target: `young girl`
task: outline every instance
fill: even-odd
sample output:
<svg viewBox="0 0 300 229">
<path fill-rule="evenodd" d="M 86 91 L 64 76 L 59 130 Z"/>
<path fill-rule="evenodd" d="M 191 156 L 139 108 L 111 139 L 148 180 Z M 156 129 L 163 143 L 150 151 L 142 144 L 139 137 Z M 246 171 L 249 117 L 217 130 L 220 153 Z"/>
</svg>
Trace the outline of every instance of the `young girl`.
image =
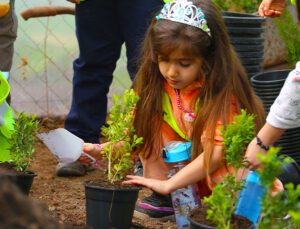
<svg viewBox="0 0 300 229">
<path fill-rule="evenodd" d="M 255 114 L 256 130 L 262 126 L 264 119 L 264 113 L 262 104 L 251 89 L 247 75 L 230 43 L 226 28 L 220 12 L 210 0 L 176 0 L 166 4 L 158 15 L 152 22 L 147 32 L 142 49 L 141 65 L 137 75 L 134 87 L 140 99 L 137 105 L 134 124 L 138 135 L 144 138 L 143 145 L 138 150 L 144 169 L 144 177 L 128 176 L 129 180 L 124 183 L 144 185 L 153 190 L 154 194 L 138 203 L 135 211 L 153 218 L 169 218 L 173 213 L 172 205 L 167 196 L 157 194 L 168 194 L 172 191 L 192 183 L 200 182 L 199 188 L 203 196 L 206 190 L 222 180 L 223 175 L 229 172 L 225 162 L 220 128 L 231 122 L 234 116 L 244 109 L 249 113 Z M 171 179 L 167 180 L 168 167 L 163 161 L 161 150 L 169 141 L 191 141 L 193 161 Z M 97 152 L 97 146 L 86 145 L 85 152 Z"/>
</svg>

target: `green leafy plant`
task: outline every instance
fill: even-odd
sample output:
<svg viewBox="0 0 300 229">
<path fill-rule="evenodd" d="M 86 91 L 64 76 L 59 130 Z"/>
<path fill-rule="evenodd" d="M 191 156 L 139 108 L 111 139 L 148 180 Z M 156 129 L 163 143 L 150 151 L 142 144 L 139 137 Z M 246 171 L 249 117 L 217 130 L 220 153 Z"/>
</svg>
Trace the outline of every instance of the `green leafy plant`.
<svg viewBox="0 0 300 229">
<path fill-rule="evenodd" d="M 37 133 L 38 129 L 38 121 L 35 114 L 31 116 L 27 113 L 23 112 L 17 115 L 17 119 L 14 125 L 14 131 L 12 134 L 10 139 L 8 140 L 11 159 L 9 163 L 13 165 L 16 170 L 26 172 L 31 161 L 35 148 L 35 142 L 36 138 L 35 137 Z"/>
<path fill-rule="evenodd" d="M 214 1 L 220 8 L 221 9 L 225 11 L 232 11 L 241 12 L 252 13 L 257 12 L 258 7 L 261 1 L 259 0 L 214 0 Z"/>
<path fill-rule="evenodd" d="M 235 210 L 234 207 L 237 203 L 238 199 L 238 195 L 237 194 L 243 187 L 244 182 L 236 180 L 238 169 L 243 168 L 244 166 L 244 161 L 243 156 L 246 148 L 249 143 L 253 138 L 255 133 L 254 130 L 254 115 L 248 115 L 245 110 L 242 110 L 240 115 L 235 116 L 232 124 L 227 125 L 225 129 L 222 130 L 223 138 L 224 136 L 223 142 L 225 149 L 226 155 L 225 155 L 227 164 L 232 166 L 235 169 L 232 175 L 228 174 L 221 183 L 217 184 L 212 191 L 212 195 L 204 198 L 204 203 L 208 204 L 207 219 L 208 219 L 217 224 L 217 228 L 222 229 L 230 229 L 232 216 Z"/>
<path fill-rule="evenodd" d="M 300 58 L 300 30 L 290 11 L 289 10 L 285 10 L 279 19 L 274 19 L 274 21 L 278 30 L 280 36 L 284 43 L 286 47 L 287 55 L 287 61 L 294 67 L 297 62 Z"/>
<path fill-rule="evenodd" d="M 107 122 L 108 126 L 102 126 L 102 135 L 107 139 L 109 143 L 105 146 L 101 152 L 108 163 L 108 181 L 111 183 L 122 180 L 127 172 L 133 167 L 132 153 L 136 147 L 142 143 L 142 138 L 137 136 L 135 133 L 135 129 L 133 125 L 134 114 L 134 110 L 137 102 L 139 98 L 132 89 L 130 90 L 126 90 L 123 95 L 119 96 L 113 95 L 113 105 L 110 112 L 109 116 L 109 120 Z"/>
<path fill-rule="evenodd" d="M 299 201 L 300 197 L 300 184 L 295 188 L 293 184 L 289 183 L 290 184 L 285 185 L 285 191 L 276 193 L 276 196 L 272 191 L 272 189 L 275 179 L 282 171 L 283 166 L 291 162 L 290 158 L 283 157 L 282 155 L 277 155 L 280 150 L 279 146 L 278 148 L 271 147 L 266 155 L 258 155 L 262 165 L 263 169 L 258 170 L 262 186 L 267 190 L 265 194 L 262 199 L 262 220 L 259 222 L 258 227 L 260 229 L 270 229 L 299 228 L 300 224 L 299 218 L 300 212 L 300 205 Z M 288 214 L 291 216 L 291 220 L 282 220 Z"/>
</svg>

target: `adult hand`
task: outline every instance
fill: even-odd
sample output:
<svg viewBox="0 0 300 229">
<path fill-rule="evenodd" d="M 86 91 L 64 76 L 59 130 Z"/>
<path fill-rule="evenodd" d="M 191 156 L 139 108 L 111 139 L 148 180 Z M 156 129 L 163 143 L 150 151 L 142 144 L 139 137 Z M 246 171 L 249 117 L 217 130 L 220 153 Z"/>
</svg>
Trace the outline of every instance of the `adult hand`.
<svg viewBox="0 0 300 229">
<path fill-rule="evenodd" d="M 104 146 L 104 144 L 98 144 L 84 143 L 83 147 L 83 151 L 91 156 L 97 160 L 95 161 L 100 161 L 102 157 L 101 153 L 100 153 L 101 151 Z M 83 156 L 82 154 L 78 160 L 78 161 L 82 163 L 89 164 L 93 162 L 91 159 L 83 154 Z"/>
<path fill-rule="evenodd" d="M 124 181 L 123 184 L 129 184 L 142 185 L 154 191 L 163 195 L 166 195 L 170 193 L 171 191 L 168 186 L 168 181 L 166 180 L 161 180 L 146 178 L 138 176 L 128 175 L 126 176 L 129 180 Z"/>
<path fill-rule="evenodd" d="M 263 16 L 272 17 L 277 17 L 281 16 L 282 12 L 286 7 L 286 5 L 285 0 L 263 0 L 260 5 L 258 11 L 259 15 L 263 17 Z"/>
<path fill-rule="evenodd" d="M 78 4 L 82 1 L 80 0 L 66 0 L 73 3 Z"/>
</svg>

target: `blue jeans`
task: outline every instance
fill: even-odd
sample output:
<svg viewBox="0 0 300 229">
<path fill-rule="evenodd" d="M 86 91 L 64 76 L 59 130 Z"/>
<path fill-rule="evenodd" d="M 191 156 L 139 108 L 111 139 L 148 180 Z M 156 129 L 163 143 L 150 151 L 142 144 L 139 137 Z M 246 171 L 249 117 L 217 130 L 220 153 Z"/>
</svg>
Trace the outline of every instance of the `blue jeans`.
<svg viewBox="0 0 300 229">
<path fill-rule="evenodd" d="M 107 94 L 112 81 L 116 63 L 120 56 L 121 48 L 122 44 L 125 43 L 127 52 L 127 68 L 131 78 L 133 81 L 137 68 L 137 58 L 139 54 L 141 42 L 151 20 L 157 13 L 163 5 L 163 0 L 87 0 L 76 6 L 76 33 L 79 45 L 79 56 L 73 63 L 74 74 L 73 81 L 73 91 L 71 108 L 65 122 L 65 128 L 87 142 L 95 143 L 99 142 L 100 128 L 106 123 L 107 103 Z"/>
<path fill-rule="evenodd" d="M 1 17 L 0 18 L 0 70 L 5 72 L 9 72 L 11 69 L 13 57 L 14 49 L 14 43 L 16 39 L 17 35 L 17 31 L 18 23 L 14 8 L 14 0 L 10 0 L 10 2 L 11 10 L 5 16 Z"/>
</svg>

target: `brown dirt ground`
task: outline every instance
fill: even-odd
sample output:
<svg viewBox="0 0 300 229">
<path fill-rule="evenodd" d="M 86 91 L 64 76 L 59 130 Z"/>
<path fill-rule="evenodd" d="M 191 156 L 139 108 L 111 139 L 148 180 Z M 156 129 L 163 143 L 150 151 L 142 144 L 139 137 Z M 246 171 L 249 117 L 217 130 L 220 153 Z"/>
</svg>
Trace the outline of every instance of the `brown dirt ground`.
<svg viewBox="0 0 300 229">
<path fill-rule="evenodd" d="M 32 188 L 29 196 L 32 198 L 37 199 L 47 204 L 50 214 L 56 218 L 61 223 L 71 224 L 75 228 L 85 228 L 86 217 L 85 214 L 85 200 L 84 187 L 81 182 L 93 179 L 100 179 L 104 176 L 101 170 L 95 170 L 82 177 L 73 177 L 65 178 L 55 176 L 55 170 L 57 163 L 56 159 L 44 145 L 41 141 L 37 141 L 36 146 L 36 150 L 33 161 L 32 161 L 30 170 L 35 171 L 38 175 L 34 180 Z M 133 228 L 161 228 L 172 229 L 177 228 L 175 224 L 171 222 L 161 223 L 163 222 L 141 220 L 134 217 L 133 220 Z M 42 132 L 63 126 L 64 118 L 48 118 L 50 117 L 42 119 L 40 132 Z M 140 193 L 139 198 L 141 198 L 150 193 L 149 190 L 143 189 Z"/>
</svg>

